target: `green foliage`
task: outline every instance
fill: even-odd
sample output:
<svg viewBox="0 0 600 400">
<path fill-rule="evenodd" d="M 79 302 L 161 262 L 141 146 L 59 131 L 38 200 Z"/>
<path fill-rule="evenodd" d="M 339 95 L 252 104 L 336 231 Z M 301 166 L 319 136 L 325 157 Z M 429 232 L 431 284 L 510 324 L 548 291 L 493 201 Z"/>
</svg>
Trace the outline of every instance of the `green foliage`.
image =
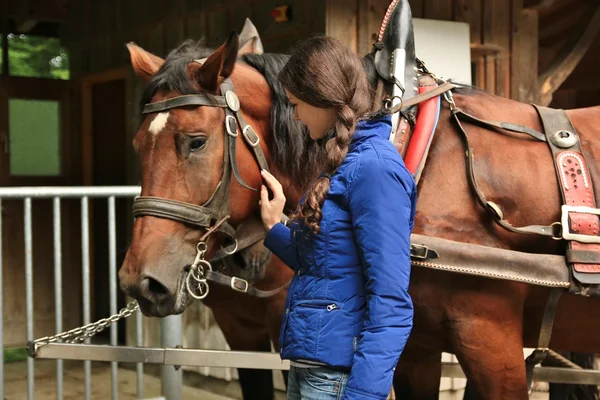
<svg viewBox="0 0 600 400">
<path fill-rule="evenodd" d="M 64 79 L 69 79 L 69 62 L 68 55 L 65 50 L 61 47 L 59 39 L 34 36 L 9 34 L 8 36 L 9 58 L 9 74 L 13 76 Z"/>
<path fill-rule="evenodd" d="M 4 350 L 4 362 L 7 363 L 21 361 L 23 361 L 27 359 L 27 353 L 25 348 L 7 348 L 5 349 Z"/>
</svg>

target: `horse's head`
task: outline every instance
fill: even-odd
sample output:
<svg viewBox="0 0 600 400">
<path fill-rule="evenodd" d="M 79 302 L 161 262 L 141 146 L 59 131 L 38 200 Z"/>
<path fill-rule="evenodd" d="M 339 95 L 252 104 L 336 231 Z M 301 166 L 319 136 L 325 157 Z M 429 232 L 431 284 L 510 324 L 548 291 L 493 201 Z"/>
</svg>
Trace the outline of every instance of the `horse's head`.
<svg viewBox="0 0 600 400">
<path fill-rule="evenodd" d="M 293 204 L 317 167 L 318 152 L 308 150 L 312 144 L 304 126 L 293 119 L 293 111 L 276 76 L 287 60 L 287 56 L 260 53 L 259 41 L 249 40 L 240 49 L 237 35 L 233 33 L 223 45 L 213 52 L 196 43 L 186 42 L 164 60 L 134 45 L 128 45 L 134 71 L 147 83 L 143 98 L 144 118 L 133 142 L 140 159 L 142 193 L 134 205 L 135 222 L 132 242 L 119 274 L 121 288 L 138 302 L 145 315 L 162 316 L 182 312 L 191 299 L 185 285 L 190 265 L 194 262 L 200 238 L 212 230 L 219 221 L 227 220 L 207 239 L 205 257 L 207 261 L 221 246 L 235 243 L 236 227 L 251 216 L 259 218 L 258 201 L 261 182 L 260 169 L 267 165 L 284 185 L 294 182 L 295 192 L 289 198 Z M 314 165 L 315 169 L 307 172 L 305 165 Z"/>
<path fill-rule="evenodd" d="M 128 45 L 133 67 L 137 75 L 146 81 L 144 119 L 133 141 L 134 147 L 140 158 L 142 192 L 134 207 L 135 223 L 132 241 L 119 275 L 122 289 L 138 301 L 144 314 L 159 316 L 182 312 L 189 301 L 184 289 L 186 269 L 194 260 L 198 239 L 219 220 L 230 216 L 207 241 L 206 258 L 210 257 L 226 240 L 235 238 L 235 226 L 257 209 L 260 168 L 253 156 L 252 147 L 244 144 L 243 136 L 256 143 L 267 162 L 270 158 L 266 133 L 270 132 L 269 121 L 271 106 L 270 89 L 263 75 L 249 66 L 236 63 L 238 57 L 249 49 L 239 49 L 237 34 L 232 33 L 226 43 L 211 54 L 195 43 L 185 43 L 163 60 L 134 45 Z M 251 125 L 242 133 L 237 123 Z"/>
</svg>

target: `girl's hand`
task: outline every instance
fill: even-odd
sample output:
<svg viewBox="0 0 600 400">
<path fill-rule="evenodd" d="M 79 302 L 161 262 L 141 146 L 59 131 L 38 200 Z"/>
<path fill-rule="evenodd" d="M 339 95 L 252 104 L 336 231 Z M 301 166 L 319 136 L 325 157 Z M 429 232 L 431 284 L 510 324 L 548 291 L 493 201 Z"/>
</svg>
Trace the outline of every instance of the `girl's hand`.
<svg viewBox="0 0 600 400">
<path fill-rule="evenodd" d="M 273 193 L 273 199 L 269 201 L 269 194 L 266 186 L 262 185 L 261 188 L 261 199 L 260 204 L 262 220 L 265 227 L 268 231 L 276 224 L 280 222 L 286 201 L 281 184 L 275 177 L 265 170 L 261 170 L 261 175 Z"/>
</svg>

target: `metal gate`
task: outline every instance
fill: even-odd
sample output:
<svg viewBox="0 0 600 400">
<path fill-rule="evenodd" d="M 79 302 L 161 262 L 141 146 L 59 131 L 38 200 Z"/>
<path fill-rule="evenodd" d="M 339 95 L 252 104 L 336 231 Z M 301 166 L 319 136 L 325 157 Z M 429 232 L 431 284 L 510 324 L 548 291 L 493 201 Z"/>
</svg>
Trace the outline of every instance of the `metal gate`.
<svg viewBox="0 0 600 400">
<path fill-rule="evenodd" d="M 90 324 L 90 303 L 89 198 L 103 198 L 107 200 L 108 219 L 110 314 L 117 314 L 117 287 L 115 198 L 120 197 L 132 198 L 140 194 L 140 188 L 136 186 L 123 187 L 48 187 L 0 188 L 0 208 L 4 199 L 21 199 L 24 203 L 23 217 L 27 316 L 27 338 L 29 342 L 27 365 L 27 399 L 34 399 L 34 358 L 56 359 L 57 378 L 56 387 L 57 399 L 63 399 L 63 360 L 80 360 L 84 362 L 85 378 L 85 399 L 91 398 L 91 361 L 111 362 L 111 399 L 118 399 L 118 362 L 136 363 L 137 397 L 142 400 L 144 391 L 143 378 L 143 364 L 159 364 L 163 366 L 161 371 L 163 395 L 170 400 L 181 399 L 182 387 L 181 366 L 195 366 L 225 368 L 243 368 L 281 370 L 289 370 L 289 362 L 281 360 L 277 353 L 181 349 L 178 345 L 182 339 L 181 316 L 168 317 L 161 320 L 161 348 L 143 348 L 142 317 L 139 311 L 135 311 L 136 325 L 136 346 L 117 346 L 117 332 L 115 323 L 110 326 L 110 345 L 94 345 L 85 340 L 84 344 L 54 343 L 39 345 L 34 344 L 33 315 L 33 270 L 32 199 L 52 199 L 54 235 L 53 239 L 54 251 L 55 324 L 57 333 L 63 332 L 62 307 L 61 198 L 75 198 L 80 200 L 81 212 L 81 240 L 83 324 Z M 596 384 L 600 381 L 600 371 L 537 367 L 534 371 L 534 380 L 563 383 Z M 458 363 L 443 362 L 442 377 L 465 378 Z M 0 399 L 4 396 L 4 359 L 0 363 Z M 2 245 L 0 241 L 0 288 L 2 288 Z M 4 343 L 2 322 L 0 318 L 0 343 Z M 0 233 L 2 230 L 2 218 L 0 213 Z M 0 310 L 2 310 L 2 296 L 0 296 Z"/>
</svg>

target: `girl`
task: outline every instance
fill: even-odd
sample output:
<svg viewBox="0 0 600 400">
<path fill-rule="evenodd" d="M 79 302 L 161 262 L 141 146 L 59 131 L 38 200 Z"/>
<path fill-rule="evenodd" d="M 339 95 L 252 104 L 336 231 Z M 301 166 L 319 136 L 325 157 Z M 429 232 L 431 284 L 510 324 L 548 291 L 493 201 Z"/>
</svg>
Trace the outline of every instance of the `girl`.
<svg viewBox="0 0 600 400">
<path fill-rule="evenodd" d="M 307 125 L 311 138 L 322 144 L 326 151 L 325 170 L 304 196 L 287 227 L 279 221 L 286 202 L 281 185 L 272 175 L 263 170 L 262 176 L 274 195 L 270 201 L 267 188 L 263 185 L 261 195 L 262 220 L 268 232 L 264 245 L 296 272 L 289 289 L 280 338 L 281 357 L 292 361 L 288 381 L 288 400 L 357 399 L 386 399 L 390 391 L 394 370 L 412 328 L 413 308 L 408 291 L 410 268 L 410 239 L 415 211 L 416 185 L 395 148 L 388 140 L 392 128 L 389 115 L 367 118 L 372 105 L 372 95 L 361 61 L 351 50 L 332 38 L 316 37 L 299 44 L 280 74 L 280 79 L 295 110 L 295 118 Z"/>
</svg>

